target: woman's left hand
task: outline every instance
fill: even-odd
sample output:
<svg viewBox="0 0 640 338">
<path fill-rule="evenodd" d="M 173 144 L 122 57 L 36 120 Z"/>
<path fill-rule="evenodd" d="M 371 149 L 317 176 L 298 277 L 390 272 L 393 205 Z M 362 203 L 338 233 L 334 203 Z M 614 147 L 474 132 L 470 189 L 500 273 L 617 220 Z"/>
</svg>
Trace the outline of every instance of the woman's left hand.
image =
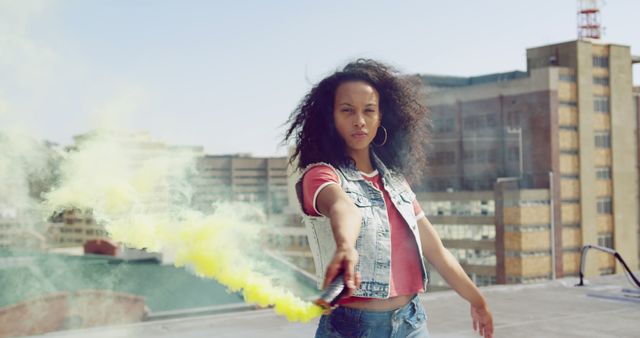
<svg viewBox="0 0 640 338">
<path fill-rule="evenodd" d="M 493 334 L 493 322 L 492 315 L 485 303 L 483 306 L 479 306 L 471 305 L 471 315 L 473 323 L 473 330 L 478 331 L 480 335 L 486 338 L 492 338 Z"/>
</svg>

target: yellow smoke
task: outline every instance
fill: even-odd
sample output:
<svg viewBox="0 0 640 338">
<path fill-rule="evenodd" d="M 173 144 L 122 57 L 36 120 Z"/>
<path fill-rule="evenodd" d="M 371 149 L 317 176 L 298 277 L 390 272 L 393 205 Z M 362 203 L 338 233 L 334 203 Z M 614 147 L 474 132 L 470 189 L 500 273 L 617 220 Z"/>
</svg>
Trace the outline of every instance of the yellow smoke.
<svg viewBox="0 0 640 338">
<path fill-rule="evenodd" d="M 256 270 L 249 249 L 257 247 L 260 236 L 260 214 L 243 204 L 219 204 L 213 214 L 206 215 L 183 206 L 167 209 L 171 182 L 184 181 L 184 170 L 190 162 L 188 158 L 177 158 L 173 156 L 157 156 L 145 159 L 132 157 L 121 143 L 107 136 L 97 136 L 84 142 L 78 150 L 69 154 L 62 166 L 63 177 L 60 186 L 46 195 L 46 205 L 49 211 L 57 211 L 68 208 L 91 209 L 98 221 L 104 224 L 111 238 L 135 248 L 159 252 L 172 252 L 175 256 L 175 266 L 188 266 L 195 274 L 202 277 L 215 279 L 232 291 L 242 293 L 246 302 L 264 307 L 273 306 L 276 312 L 291 321 L 307 321 L 322 314 L 322 308 L 303 300 L 275 284 L 272 278 Z"/>
</svg>

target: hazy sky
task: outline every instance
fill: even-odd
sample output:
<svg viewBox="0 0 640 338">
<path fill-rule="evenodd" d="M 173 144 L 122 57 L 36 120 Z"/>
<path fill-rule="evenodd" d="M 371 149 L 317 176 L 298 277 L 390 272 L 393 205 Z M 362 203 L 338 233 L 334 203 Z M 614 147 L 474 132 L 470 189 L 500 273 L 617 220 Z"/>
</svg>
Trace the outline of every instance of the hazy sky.
<svg viewBox="0 0 640 338">
<path fill-rule="evenodd" d="M 64 144 L 70 143 L 72 135 L 105 125 L 148 131 L 155 137 L 171 144 L 204 145 L 208 154 L 250 152 L 257 156 L 284 155 L 286 150 L 277 146 L 284 130 L 281 126 L 312 84 L 353 58 L 362 57 L 376 58 L 394 65 L 404 72 L 461 75 L 465 76 L 526 69 L 525 48 L 576 39 L 576 0 L 515 1 L 511 0 L 385 1 L 174 1 L 144 0 L 113 1 L 68 0 L 64 1 L 0 0 L 0 128 L 21 126 L 41 138 Z M 609 0 L 602 8 L 602 21 L 607 30 L 603 41 L 631 46 L 633 55 L 640 54 L 640 0 Z M 634 66 L 634 83 L 640 84 L 640 66 Z"/>
</svg>

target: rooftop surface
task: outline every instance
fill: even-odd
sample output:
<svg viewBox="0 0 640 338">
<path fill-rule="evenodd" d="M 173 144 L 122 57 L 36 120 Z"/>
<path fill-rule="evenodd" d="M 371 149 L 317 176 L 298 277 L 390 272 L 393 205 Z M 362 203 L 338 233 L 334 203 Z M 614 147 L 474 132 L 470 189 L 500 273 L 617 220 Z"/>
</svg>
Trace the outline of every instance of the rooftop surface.
<svg viewBox="0 0 640 338">
<path fill-rule="evenodd" d="M 640 320 L 640 294 L 637 289 L 625 293 L 622 289 L 632 289 L 624 275 L 611 275 L 590 279 L 587 287 L 575 287 L 578 278 L 566 278 L 541 284 L 523 285 L 501 285 L 482 288 L 494 315 L 495 337 L 600 337 L 637 337 Z M 313 337 L 318 319 L 306 324 L 290 323 L 270 310 L 251 310 L 246 311 L 194 317 L 167 319 L 128 325 L 51 333 L 37 337 L 62 338 L 96 337 L 113 338 L 138 337 L 142 338 L 163 337 L 197 338 L 214 337 Z M 433 337 L 479 337 L 471 328 L 468 304 L 452 291 L 443 291 L 423 294 L 421 300 L 427 311 L 429 328 Z"/>
</svg>

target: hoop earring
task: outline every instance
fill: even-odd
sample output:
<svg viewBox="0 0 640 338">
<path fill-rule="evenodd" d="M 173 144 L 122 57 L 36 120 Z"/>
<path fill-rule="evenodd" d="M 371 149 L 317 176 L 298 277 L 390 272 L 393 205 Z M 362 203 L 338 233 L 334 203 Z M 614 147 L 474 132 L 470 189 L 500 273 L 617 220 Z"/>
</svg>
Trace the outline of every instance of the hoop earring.
<svg viewBox="0 0 640 338">
<path fill-rule="evenodd" d="M 372 141 L 372 142 L 375 146 L 380 147 L 384 146 L 386 144 L 388 135 L 387 134 L 386 128 L 384 128 L 381 124 L 380 129 L 381 127 L 384 133 L 384 139 L 382 143 L 380 144 L 376 144 L 376 143 Z"/>
</svg>

